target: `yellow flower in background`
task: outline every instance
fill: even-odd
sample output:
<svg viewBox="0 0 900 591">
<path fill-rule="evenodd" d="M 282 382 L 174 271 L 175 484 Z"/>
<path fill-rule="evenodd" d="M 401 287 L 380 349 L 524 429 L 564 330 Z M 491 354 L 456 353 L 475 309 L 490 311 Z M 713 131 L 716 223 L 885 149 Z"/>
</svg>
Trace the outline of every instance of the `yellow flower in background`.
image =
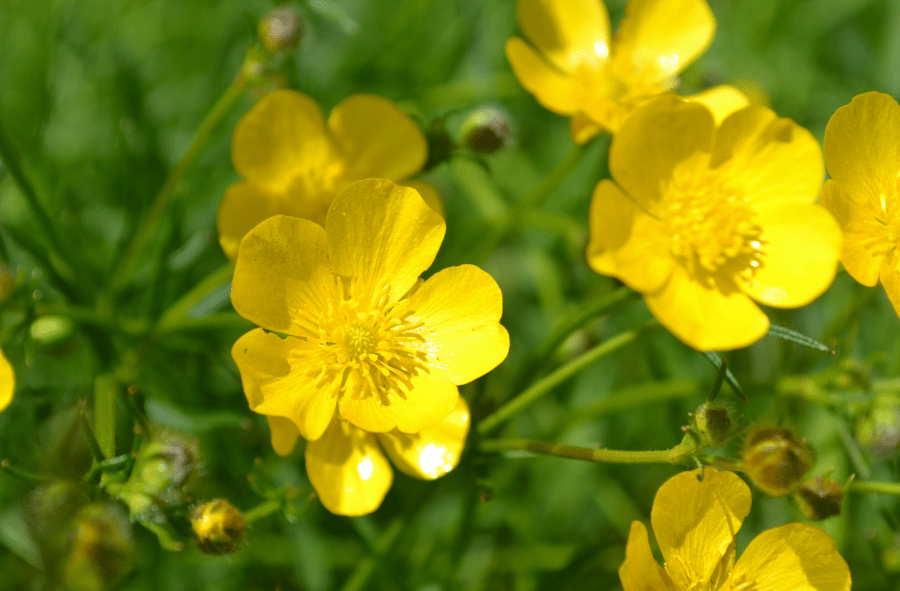
<svg viewBox="0 0 900 591">
<path fill-rule="evenodd" d="M 706 50 L 715 32 L 715 20 L 705 0 L 629 0 L 625 8 L 625 16 L 615 37 L 611 38 L 609 16 L 601 0 L 518 0 L 516 20 L 530 44 L 514 36 L 506 43 L 506 54 L 519 81 L 546 109 L 570 118 L 571 136 L 578 143 L 583 143 L 602 132 L 616 133 L 631 112 L 652 97 L 674 89 L 678 84 L 677 75 Z M 705 103 L 712 108 L 718 120 L 749 103 L 747 98 L 732 86 L 719 86 L 689 98 Z"/>
<path fill-rule="evenodd" d="M 12 366 L 6 358 L 1 349 L 0 351 L 0 411 L 3 411 L 11 402 L 14 394 L 15 386 L 15 378 Z"/>
<path fill-rule="evenodd" d="M 461 457 L 470 423 L 470 415 L 467 403 L 461 396 L 452 412 L 439 422 L 414 434 L 404 433 L 396 429 L 385 433 L 369 433 L 335 417 L 320 439 L 308 442 L 305 452 L 305 461 L 308 477 L 324 506 L 333 513 L 344 515 L 362 515 L 377 510 L 392 483 L 392 470 L 384 455 L 400 470 L 413 477 L 428 480 L 439 478 L 455 468 Z M 269 416 L 268 420 L 271 428 L 273 448 L 282 456 L 292 452 L 300 432 L 290 419 Z"/>
<path fill-rule="evenodd" d="M 235 168 L 244 180 L 231 185 L 226 191 L 219 208 L 217 222 L 220 243 L 227 256 L 234 262 L 242 236 L 264 219 L 280 214 L 308 219 L 322 225 L 329 205 L 339 192 L 357 180 L 373 177 L 402 181 L 420 170 L 426 161 L 427 145 L 424 135 L 413 120 L 391 102 L 381 97 L 361 94 L 353 95 L 335 106 L 326 122 L 319 106 L 307 96 L 293 90 L 278 90 L 263 97 L 239 122 L 233 136 L 232 157 Z M 440 197 L 432 186 L 423 182 L 411 181 L 406 184 L 415 188 L 432 208 L 443 213 Z"/>
<path fill-rule="evenodd" d="M 824 176 L 820 145 L 807 130 L 761 106 L 745 107 L 726 118 L 718 128 L 708 107 L 667 94 L 652 101 L 632 115 L 612 141 L 609 158 L 612 179 L 599 182 L 591 201 L 588 263 L 598 273 L 614 276 L 643 294 L 652 314 L 678 338 L 698 350 L 729 350 L 749 345 L 766 334 L 770 321 L 754 301 L 781 309 L 804 306 L 825 291 L 834 278 L 841 241 L 840 228 L 828 211 L 814 203 Z"/>
<path fill-rule="evenodd" d="M 618 571 L 625 591 L 742 591 L 761 590 L 800 591 L 849 591 L 852 585 L 849 568 L 826 532 L 812 525 L 793 523 L 765 531 L 754 539 L 736 562 L 735 536 L 750 509 L 751 497 L 749 487 L 734 473 L 716 471 L 707 467 L 699 481 L 700 470 L 683 472 L 667 480 L 656 493 L 651 513 L 651 524 L 665 563 L 663 568 L 654 559 L 648 540 L 647 528 L 638 520 L 632 523 L 626 549 L 626 559 Z"/>
<path fill-rule="evenodd" d="M 239 338 L 232 350 L 251 409 L 266 416 L 288 418 L 302 437 L 315 442 L 332 426 L 327 440 L 350 440 L 346 450 L 371 449 L 372 433 L 416 434 L 443 421 L 458 406 L 458 386 L 473 380 L 493 369 L 508 355 L 509 335 L 499 323 L 503 298 L 493 278 L 470 264 L 444 269 L 423 282 L 418 277 L 431 265 L 445 234 L 445 222 L 413 190 L 382 179 L 369 179 L 352 184 L 337 197 L 328 212 L 324 228 L 307 220 L 278 215 L 261 223 L 243 238 L 234 274 L 231 296 L 236 311 L 261 327 Z M 293 444 L 282 420 L 273 430 L 276 450 L 288 450 Z"/>
<path fill-rule="evenodd" d="M 900 315 L 900 190 L 900 106 L 891 96 L 877 92 L 870 92 L 856 96 L 849 104 L 839 108 L 831 118 L 826 128 L 824 143 L 825 164 L 831 177 L 824 186 L 818 202 L 835 216 L 842 228 L 844 239 L 840 258 L 848 273 L 858 282 L 867 286 L 882 284 L 896 312 Z"/>
</svg>

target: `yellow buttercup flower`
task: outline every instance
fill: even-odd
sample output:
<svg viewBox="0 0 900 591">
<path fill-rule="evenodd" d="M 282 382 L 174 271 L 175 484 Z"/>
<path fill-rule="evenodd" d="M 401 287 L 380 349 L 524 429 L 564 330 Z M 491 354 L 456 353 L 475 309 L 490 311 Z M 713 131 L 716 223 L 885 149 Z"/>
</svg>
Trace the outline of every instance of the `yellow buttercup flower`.
<svg viewBox="0 0 900 591">
<path fill-rule="evenodd" d="M 632 523 L 626 549 L 626 559 L 618 571 L 625 591 L 743 591 L 777 589 L 783 591 L 849 591 L 852 585 L 849 568 L 826 532 L 812 525 L 793 523 L 765 531 L 754 539 L 736 562 L 735 536 L 750 509 L 751 497 L 749 487 L 734 473 L 716 471 L 707 467 L 699 481 L 700 471 L 683 472 L 671 478 L 661 486 L 655 497 L 651 513 L 651 524 L 665 563 L 663 568 L 654 559 L 648 540 L 647 528 L 638 520 Z"/>
<path fill-rule="evenodd" d="M 467 403 L 461 396 L 452 412 L 439 422 L 414 434 L 404 433 L 396 429 L 385 433 L 368 433 L 336 417 L 318 440 L 308 442 L 305 452 L 305 461 L 308 477 L 324 506 L 333 513 L 345 515 L 361 515 L 370 513 L 379 507 L 392 482 L 392 471 L 386 454 L 397 468 L 409 475 L 421 479 L 432 480 L 444 475 L 456 467 L 461 457 L 470 422 L 470 415 Z M 279 455 L 287 455 L 292 451 L 300 432 L 290 419 L 268 416 L 273 446 Z"/>
<path fill-rule="evenodd" d="M 0 411 L 3 411 L 11 402 L 14 394 L 15 386 L 15 378 L 13 368 L 0 349 Z"/>
<path fill-rule="evenodd" d="M 819 202 L 835 216 L 843 230 L 844 240 L 840 258 L 848 273 L 858 282 L 867 286 L 882 284 L 896 312 L 900 314 L 900 198 L 900 105 L 889 95 L 877 92 L 870 92 L 856 96 L 849 104 L 839 108 L 831 118 L 826 128 L 824 143 L 825 164 L 831 178 L 824 184 Z"/>
<path fill-rule="evenodd" d="M 307 96 L 293 90 L 278 90 L 263 97 L 239 122 L 233 136 L 232 157 L 235 168 L 244 179 L 230 186 L 223 197 L 217 217 L 220 244 L 228 257 L 236 261 L 240 240 L 247 232 L 264 219 L 280 214 L 303 218 L 323 225 L 328 207 L 339 192 L 357 180 L 373 177 L 402 181 L 420 170 L 426 161 L 427 145 L 424 135 L 413 120 L 387 99 L 358 93 L 335 105 L 326 123 L 319 105 Z M 406 184 L 415 188 L 432 208 L 442 214 L 440 197 L 432 186 L 423 182 L 411 181 Z"/>
<path fill-rule="evenodd" d="M 519 81 L 547 109 L 570 118 L 571 135 L 574 141 L 583 143 L 602 132 L 616 133 L 627 116 L 650 98 L 674 89 L 678 83 L 677 75 L 705 51 L 712 39 L 715 29 L 715 20 L 705 0 L 629 0 L 619 32 L 611 39 L 609 17 L 602 0 L 518 0 L 517 19 L 524 34 L 532 45 L 514 36 L 506 43 L 506 54 Z M 718 120 L 749 103 L 747 98 L 734 87 L 722 85 L 689 98 L 705 103 L 712 108 Z"/>
<path fill-rule="evenodd" d="M 590 215 L 590 239 L 587 254 L 589 265 L 598 273 L 614 276 L 643 294 L 652 314 L 678 338 L 698 350 L 727 350 L 747 346 L 762 337 L 769 329 L 768 317 L 753 301 L 779 308 L 794 308 L 811 302 L 830 285 L 835 275 L 841 238 L 839 227 L 827 210 L 813 203 L 824 177 L 820 145 L 807 130 L 761 106 L 746 107 L 728 116 L 718 128 L 708 107 L 667 94 L 652 101 L 630 116 L 613 140 L 609 156 L 612 180 L 601 180 L 593 194 Z"/>
<path fill-rule="evenodd" d="M 508 355 L 509 335 L 499 323 L 503 297 L 490 275 L 471 265 L 447 268 L 423 282 L 418 278 L 432 263 L 445 233 L 445 221 L 426 204 L 415 190 L 380 179 L 369 179 L 352 184 L 334 200 L 323 226 L 301 219 L 278 215 L 261 223 L 243 238 L 234 274 L 231 297 L 236 311 L 261 327 L 239 338 L 232 350 L 251 409 L 266 416 L 288 418 L 303 437 L 312 442 L 326 435 L 330 440 L 353 439 L 344 449 L 369 449 L 373 433 L 416 434 L 443 421 L 458 405 L 458 386 L 478 378 L 498 365 Z M 276 449 L 289 449 L 284 431 L 277 433 Z"/>
</svg>

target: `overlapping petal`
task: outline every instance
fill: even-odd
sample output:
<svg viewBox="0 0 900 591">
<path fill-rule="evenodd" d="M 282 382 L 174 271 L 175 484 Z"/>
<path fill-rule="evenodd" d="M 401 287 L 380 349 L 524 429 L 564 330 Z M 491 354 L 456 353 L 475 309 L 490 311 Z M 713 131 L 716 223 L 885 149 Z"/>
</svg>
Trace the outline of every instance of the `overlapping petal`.
<svg viewBox="0 0 900 591">
<path fill-rule="evenodd" d="M 880 212 L 874 209 L 874 203 L 868 198 L 858 199 L 859 194 L 849 192 L 833 179 L 829 179 L 823 187 L 819 197 L 819 204 L 830 212 L 839 224 L 843 235 L 840 259 L 848 273 L 861 284 L 872 287 L 878 284 L 881 270 L 885 258 L 884 254 L 873 253 L 869 247 L 872 236 L 872 231 Z"/>
<path fill-rule="evenodd" d="M 506 54 L 512 68 L 523 87 L 534 95 L 538 102 L 550 111 L 563 115 L 573 115 L 582 107 L 580 97 L 582 85 L 576 78 L 571 77 L 555 68 L 527 43 L 521 39 L 514 37 L 508 40 L 505 47 Z"/>
<path fill-rule="evenodd" d="M 375 435 L 363 431 L 335 417 L 322 437 L 307 444 L 305 452 L 306 472 L 324 507 L 333 513 L 341 515 L 356 516 L 370 513 L 379 507 L 393 480 L 393 473 L 389 463 L 379 447 Z"/>
<path fill-rule="evenodd" d="M 631 525 L 626 546 L 626 557 L 618 572 L 624 591 L 675 591 L 671 581 L 665 571 L 654 559 L 648 540 L 648 533 L 644 524 L 635 520 Z"/>
<path fill-rule="evenodd" d="M 415 190 L 380 179 L 367 179 L 353 184 L 343 191 L 334 201 L 328 213 L 326 221 L 331 265 L 335 274 L 350 277 L 357 277 L 365 281 L 389 281 L 392 299 L 399 299 L 413 286 L 418 278 L 433 262 L 444 236 L 446 225 L 443 219 L 425 203 Z"/>
<path fill-rule="evenodd" d="M 301 435 L 299 430 L 294 422 L 284 417 L 276 416 L 266 416 L 270 429 L 271 439 L 271 443 L 276 453 L 281 456 L 287 456 L 292 452 L 296 445 L 297 440 Z"/>
<path fill-rule="evenodd" d="M 15 378 L 13 368 L 5 356 L 2 350 L 0 350 L 0 412 L 8 407 L 12 400 L 15 389 Z"/>
<path fill-rule="evenodd" d="M 892 255 L 885 260 L 880 269 L 880 280 L 893 307 L 898 316 L 900 316 L 900 255 L 895 251 Z"/>
<path fill-rule="evenodd" d="M 452 411 L 458 400 L 458 391 L 455 385 L 444 377 L 433 378 L 425 375 L 411 377 L 412 388 L 405 388 L 401 396 L 392 396 L 390 404 L 386 405 L 372 397 L 361 397 L 345 396 L 341 399 L 340 414 L 343 418 L 360 428 L 373 433 L 382 433 L 390 431 L 395 428 L 404 433 L 416 433 L 439 422 Z"/>
<path fill-rule="evenodd" d="M 849 591 L 851 587 L 851 576 L 847 565 L 828 534 L 815 526 L 799 523 L 792 523 L 763 532 L 752 541 L 737 562 L 726 589 L 740 589 L 743 582 L 753 582 L 752 588 L 760 591 L 788 589 L 792 591 Z"/>
<path fill-rule="evenodd" d="M 353 178 L 360 179 L 373 177 L 399 180 L 418 172 L 426 162 L 427 146 L 424 135 L 415 122 L 389 100 L 373 95 L 355 94 L 342 101 L 334 107 L 328 119 L 327 126 L 338 147 L 347 166 L 353 171 L 348 174 Z"/>
<path fill-rule="evenodd" d="M 472 265 L 462 265 L 441 270 L 423 283 L 407 301 L 408 309 L 412 311 L 416 320 L 425 323 L 421 331 L 424 338 L 423 349 L 427 351 L 432 377 L 443 377 L 458 385 L 467 383 L 485 374 L 505 359 L 509 350 L 509 334 L 499 322 L 502 312 L 502 293 L 493 278 L 481 269 Z"/>
<path fill-rule="evenodd" d="M 311 368 L 305 365 L 295 353 L 299 349 L 311 346 L 304 341 L 290 337 L 284 339 L 256 328 L 237 340 L 232 349 L 232 355 L 240 371 L 243 388 L 251 409 L 262 414 L 290 419 L 306 440 L 319 439 L 334 415 L 336 400 L 332 393 L 315 386 L 315 379 L 307 374 Z M 279 441 L 287 440 L 279 434 Z"/>
<path fill-rule="evenodd" d="M 236 312 L 264 329 L 299 336 L 309 330 L 300 324 L 299 311 L 317 300 L 318 286 L 331 279 L 328 257 L 329 242 L 322 227 L 310 221 L 279 215 L 267 219 L 258 225 L 243 238 L 232 282 L 231 300 Z"/>
<path fill-rule="evenodd" d="M 715 30 L 715 20 L 709 7 L 705 0 L 629 0 L 625 7 L 626 13 L 613 47 L 614 60 L 623 64 L 616 64 L 616 70 L 631 71 L 650 81 L 662 80 L 676 75 L 706 50 L 712 40 Z"/>
<path fill-rule="evenodd" d="M 702 284 L 679 265 L 676 265 L 666 285 L 658 292 L 644 295 L 647 305 L 656 318 L 675 336 L 699 350 L 730 350 L 750 345 L 764 336 L 769 328 L 769 319 L 748 296 L 736 289 L 727 293 L 722 292 L 716 287 Z"/>
<path fill-rule="evenodd" d="M 597 0 L 519 0 L 516 11 L 518 23 L 526 37 L 553 64 L 563 72 L 573 72 L 580 66 L 596 68 L 605 63 L 609 55 L 610 33 L 609 17 L 602 3 Z"/>
<path fill-rule="evenodd" d="M 655 497 L 651 513 L 652 527 L 661 551 L 665 559 L 667 572 L 680 588 L 687 589 L 693 580 L 707 580 L 711 577 L 726 553 L 750 508 L 751 498 L 749 487 L 735 473 L 705 469 L 702 475 L 703 481 L 698 480 L 699 471 L 682 472 L 671 478 L 660 487 Z"/>
<path fill-rule="evenodd" d="M 408 434 L 396 431 L 376 435 L 378 439 L 394 466 L 411 476 L 428 480 L 439 478 L 455 468 L 461 457 L 470 424 L 470 414 L 468 405 L 463 398 L 459 396 L 455 408 L 446 417 L 436 424 L 413 434 Z"/>
<path fill-rule="evenodd" d="M 687 100 L 703 104 L 709 108 L 713 114 L 716 125 L 720 125 L 724 119 L 733 113 L 750 105 L 750 100 L 743 92 L 732 86 L 728 85 L 719 85 L 696 94 L 683 97 Z"/>
</svg>

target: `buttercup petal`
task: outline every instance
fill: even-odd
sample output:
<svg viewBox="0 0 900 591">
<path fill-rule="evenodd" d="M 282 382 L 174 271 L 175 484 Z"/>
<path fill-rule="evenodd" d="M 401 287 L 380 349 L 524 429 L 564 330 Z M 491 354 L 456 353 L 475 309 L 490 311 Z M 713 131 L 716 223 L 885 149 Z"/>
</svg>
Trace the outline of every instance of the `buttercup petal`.
<svg viewBox="0 0 900 591">
<path fill-rule="evenodd" d="M 303 207 L 304 200 L 271 192 L 262 187 L 246 181 L 241 181 L 231 185 L 226 191 L 220 204 L 217 216 L 217 226 L 220 244 L 226 255 L 232 262 L 236 261 L 240 241 L 247 233 L 262 221 L 275 215 L 281 214 L 310 219 L 314 215 L 310 207 Z"/>
<path fill-rule="evenodd" d="M 900 316 L 900 260 L 895 253 L 885 260 L 881 267 L 880 274 L 880 280 L 896 313 Z"/>
<path fill-rule="evenodd" d="M 654 205 L 658 200 L 676 165 L 698 152 L 710 152 L 715 128 L 713 114 L 703 105 L 686 101 L 674 95 L 664 95 L 651 101 L 627 118 L 611 144 L 609 162 L 612 177 L 628 196 L 644 209 L 653 213 Z"/>
<path fill-rule="evenodd" d="M 455 407 L 449 415 L 436 424 L 411 435 L 395 431 L 376 435 L 378 440 L 395 467 L 413 477 L 429 480 L 435 479 L 444 475 L 456 467 L 461 457 L 470 424 L 470 414 L 468 405 L 463 398 L 459 397 Z"/>
<path fill-rule="evenodd" d="M 618 572 L 624 591 L 673 591 L 674 587 L 664 569 L 657 563 L 652 554 L 648 539 L 648 533 L 643 523 L 639 521 L 633 521 L 630 530 L 626 547 L 626 557 Z"/>
<path fill-rule="evenodd" d="M 762 338 L 769 329 L 769 319 L 748 296 L 738 290 L 727 294 L 714 287 L 710 288 L 700 284 L 679 265 L 675 265 L 669 280 L 663 288 L 652 294 L 645 294 L 645 300 L 651 312 L 668 330 L 685 343 L 698 350 L 707 351 L 730 350 L 747 346 Z"/>
<path fill-rule="evenodd" d="M 442 198 L 435 187 L 431 184 L 423 181 L 415 180 L 406 180 L 398 183 L 399 185 L 411 188 L 418 192 L 428 206 L 442 217 L 445 217 L 445 210 Z"/>
<path fill-rule="evenodd" d="M 850 104 L 840 107 L 829 120 L 824 137 L 825 163 L 831 177 L 840 183 L 844 189 L 853 194 L 854 200 L 861 201 L 871 199 L 876 207 L 880 209 L 880 194 L 896 191 L 896 181 L 900 168 L 900 142 L 896 141 L 900 129 L 900 105 L 889 95 L 877 92 L 867 92 L 853 98 Z"/>
<path fill-rule="evenodd" d="M 287 418 L 278 416 L 266 416 L 270 428 L 271 438 L 271 443 L 276 453 L 281 456 L 287 456 L 293 451 L 297 440 L 300 436 L 300 432 L 294 422 Z"/>
<path fill-rule="evenodd" d="M 601 0 L 518 0 L 516 13 L 518 22 L 526 38 L 533 43 L 544 56 L 563 72 L 573 72 L 583 66 L 593 69 L 599 68 L 607 61 L 610 50 L 610 27 L 608 14 Z"/>
<path fill-rule="evenodd" d="M 0 350 L 0 412 L 8 407 L 13 398 L 15 387 L 15 378 L 13 368 L 5 356 L 2 350 Z"/>
<path fill-rule="evenodd" d="M 763 532 L 750 543 L 738 561 L 725 588 L 736 589 L 744 582 L 755 582 L 750 587 L 757 591 L 849 591 L 851 587 L 851 578 L 848 566 L 839 553 L 830 535 L 815 526 L 799 523 L 792 523 Z"/>
<path fill-rule="evenodd" d="M 830 286 L 836 273 L 841 244 L 841 231 L 839 225 L 825 208 L 811 204 L 789 202 L 758 207 L 758 220 L 763 229 L 762 238 L 767 256 L 751 280 L 743 285 L 743 290 L 757 301 L 775 307 L 792 308 L 802 306 L 817 298 Z"/>
<path fill-rule="evenodd" d="M 458 389 L 446 378 L 434 378 L 427 376 L 415 376 L 411 378 L 412 387 L 404 390 L 405 399 L 397 395 L 391 396 L 389 405 L 385 405 L 375 397 L 355 398 L 351 396 L 342 397 L 339 410 L 341 417 L 363 430 L 374 433 L 382 433 L 390 431 L 395 428 L 404 433 L 416 433 L 441 421 L 454 409 L 458 399 Z"/>
<path fill-rule="evenodd" d="M 305 439 L 314 441 L 322 435 L 335 413 L 336 399 L 331 393 L 316 386 L 314 377 L 308 376 L 309 368 L 300 362 L 294 351 L 309 345 L 304 341 L 290 337 L 284 339 L 260 329 L 254 329 L 237 340 L 232 349 L 232 355 L 240 371 L 243 388 L 251 410 L 269 416 L 285 417 L 293 421 Z"/>
<path fill-rule="evenodd" d="M 666 481 L 657 492 L 651 512 L 652 527 L 666 564 L 666 570 L 678 589 L 686 589 L 695 581 L 708 581 L 726 553 L 750 508 L 751 494 L 748 486 L 735 473 L 708 468 L 703 471 L 703 481 L 698 480 L 699 470 L 680 473 Z"/>
<path fill-rule="evenodd" d="M 581 107 L 579 97 L 581 93 L 581 82 L 559 71 L 551 65 L 535 50 L 520 38 L 513 37 L 508 40 L 505 46 L 506 55 L 517 78 L 524 88 L 531 93 L 542 106 L 553 112 L 563 115 L 571 115 L 577 113 Z"/>
<path fill-rule="evenodd" d="M 328 264 L 328 243 L 322 227 L 308 220 L 278 215 L 262 221 L 242 239 L 232 284 L 231 299 L 235 310 L 244 317 L 267 330 L 302 336 L 309 330 L 299 324 L 298 312 L 315 300 L 315 287 L 323 282 L 332 280 Z"/>
<path fill-rule="evenodd" d="M 747 96 L 735 87 L 728 85 L 720 85 L 699 93 L 684 97 L 687 100 L 704 104 L 712 111 L 716 125 L 720 125 L 724 119 L 733 113 L 751 104 Z"/>
<path fill-rule="evenodd" d="M 374 95 L 356 94 L 347 98 L 334 107 L 328 119 L 327 126 L 336 142 L 347 166 L 352 172 L 352 178 L 362 179 L 373 177 L 400 180 L 420 170 L 426 161 L 427 145 L 425 136 L 414 121 L 389 100 Z"/>
<path fill-rule="evenodd" d="M 706 0 L 629 0 L 625 6 L 625 15 L 613 46 L 613 51 L 616 68 L 632 72 L 649 81 L 658 81 L 672 77 L 684 69 L 706 50 L 712 40 L 715 30 L 715 20 Z"/>
<path fill-rule="evenodd" d="M 675 262 L 669 254 L 667 238 L 661 230 L 659 222 L 637 209 L 633 202 L 611 181 L 603 180 L 596 186 L 591 202 L 589 218 L 590 236 L 587 252 L 587 260 L 592 269 L 598 273 L 617 277 L 634 290 L 644 293 L 651 293 L 660 289 L 670 277 Z"/>
<path fill-rule="evenodd" d="M 372 287 L 386 283 L 391 287 L 390 297 L 394 300 L 399 299 L 414 285 L 420 274 L 431 265 L 443 239 L 446 227 L 444 220 L 427 205 L 415 190 L 380 179 L 368 179 L 354 183 L 337 196 L 328 212 L 326 226 L 329 243 L 330 260 L 335 274 L 348 277 L 356 277 L 365 282 L 372 282 Z"/>
<path fill-rule="evenodd" d="M 433 377 L 442 376 L 458 385 L 467 383 L 489 372 L 505 359 L 509 350 L 509 334 L 499 323 L 502 312 L 502 293 L 491 275 L 470 264 L 441 270 L 423 283 L 407 301 L 408 309 L 413 312 L 412 320 L 425 323 L 420 332 L 426 341 L 420 347 L 429 355 L 428 365 Z"/>
<path fill-rule="evenodd" d="M 586 115 L 582 113 L 576 113 L 570 117 L 570 134 L 574 142 L 579 144 L 583 144 L 604 131 L 603 127 L 594 121 Z"/>
<path fill-rule="evenodd" d="M 841 227 L 843 235 L 840 259 L 849 274 L 858 282 L 870 287 L 878 284 L 885 255 L 873 253 L 869 245 L 873 235 L 873 228 L 878 224 L 875 220 L 881 212 L 873 210 L 874 204 L 870 199 L 857 200 L 863 195 L 848 192 L 843 186 L 833 179 L 828 179 L 819 196 L 819 204 L 832 214 Z"/>
<path fill-rule="evenodd" d="M 733 186 L 740 188 L 750 203 L 783 202 L 813 203 L 823 182 L 824 172 L 821 150 L 817 141 L 810 132 L 787 118 L 780 118 L 770 109 L 760 106 L 750 106 L 734 113 L 724 120 L 716 135 L 710 168 L 722 167 L 722 174 L 728 177 Z"/>
<path fill-rule="evenodd" d="M 298 174 L 307 169 L 318 167 L 322 161 L 333 156 L 333 148 L 325 130 L 325 123 L 320 107 L 312 99 L 296 91 L 281 89 L 266 95 L 247 113 L 242 117 L 235 129 L 232 144 L 232 158 L 235 168 L 244 179 L 276 192 L 284 191 Z"/>
<path fill-rule="evenodd" d="M 305 454 L 306 470 L 310 481 L 324 506 L 332 513 L 351 516 L 365 515 L 374 511 L 379 507 L 391 485 L 393 476 L 391 466 L 378 446 L 375 436 L 335 418 L 321 438 L 307 444 Z"/>
</svg>

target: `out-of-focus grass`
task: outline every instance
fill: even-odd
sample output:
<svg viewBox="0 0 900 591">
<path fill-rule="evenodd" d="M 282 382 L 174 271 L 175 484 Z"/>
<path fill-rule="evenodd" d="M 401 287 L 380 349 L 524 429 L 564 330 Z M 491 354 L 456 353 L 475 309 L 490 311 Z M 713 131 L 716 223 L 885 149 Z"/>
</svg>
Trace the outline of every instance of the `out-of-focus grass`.
<svg viewBox="0 0 900 591">
<path fill-rule="evenodd" d="M 273 5 L 266 2 L 159 1 L 130 3 L 63 0 L 29 3 L 0 0 L 0 119 L 22 154 L 25 166 L 87 286 L 101 284 L 166 175 L 185 149 L 204 113 L 232 80 L 251 41 L 253 22 Z M 546 589 L 615 588 L 630 520 L 647 519 L 655 490 L 677 468 L 657 466 L 603 466 L 551 458 L 501 458 L 469 455 L 455 472 L 432 484 L 398 475 L 382 509 L 368 518 L 338 518 L 317 507 L 293 524 L 275 516 L 254 523 L 240 552 L 228 558 L 163 551 L 150 533 L 137 526 L 137 567 L 126 590 L 336 589 L 371 551 L 373 541 L 425 494 L 424 504 L 390 554 L 380 557 L 367 589 Z M 289 84 L 320 101 L 325 111 L 352 92 L 371 92 L 395 100 L 425 124 L 442 115 L 455 134 L 466 111 L 486 103 L 507 109 L 517 129 L 515 147 L 487 159 L 488 171 L 464 161 L 441 165 L 424 176 L 438 187 L 447 203 L 448 235 L 435 268 L 467 261 L 471 245 L 571 150 L 566 121 L 542 109 L 517 83 L 506 62 L 502 45 L 516 30 L 513 1 L 505 0 L 405 0 L 396 2 L 315 0 L 300 5 L 306 33 L 289 71 Z M 831 113 L 858 93 L 871 90 L 900 94 L 900 3 L 891 0 L 713 1 L 719 29 L 712 47 L 682 78 L 685 92 L 726 81 L 765 94 L 776 112 L 809 127 L 820 139 Z M 662 449 L 678 442 L 687 413 L 702 401 L 715 373 L 704 359 L 659 329 L 610 358 L 605 359 L 509 423 L 507 435 L 623 449 Z M 822 408 L 776 393 L 777 380 L 785 374 L 812 374 L 850 362 L 864 363 L 873 377 L 896 377 L 900 368 L 898 321 L 882 291 L 872 294 L 842 274 L 824 298 L 801 311 L 771 311 L 773 321 L 817 338 L 836 339 L 837 356 L 822 355 L 770 337 L 727 358 L 751 400 L 741 408 L 748 422 L 792 423 L 819 450 L 818 474 L 834 467 L 838 480 L 861 469 L 848 463 L 845 443 L 854 426 L 844 407 Z M 240 329 L 227 329 L 163 341 L 140 369 L 151 420 L 197 434 L 211 495 L 225 496 L 244 510 L 260 502 L 246 482 L 255 460 L 276 483 L 306 485 L 300 450 L 284 460 L 273 455 L 264 421 L 249 411 L 228 352 Z M 605 141 L 600 139 L 540 213 L 482 263 L 504 289 L 504 322 L 513 338 L 509 360 L 465 395 L 480 397 L 474 412 L 484 415 L 506 398 L 518 364 L 569 311 L 616 288 L 612 280 L 594 275 L 584 263 L 587 209 L 592 187 L 605 172 Z M 78 399 L 90 398 L 95 361 L 86 338 L 75 336 L 51 347 L 32 342 L 6 351 L 20 373 L 15 405 L 0 415 L 0 455 L 31 469 L 75 478 L 88 464 L 72 410 Z M 172 251 L 164 298 L 169 303 L 225 262 L 215 238 L 215 212 L 223 190 L 237 178 L 229 159 L 231 129 L 253 101 L 247 97 L 217 132 L 177 195 L 164 233 Z M 895 498 L 850 494 L 841 516 L 824 523 L 850 565 L 857 590 L 895 589 L 900 577 L 900 541 L 892 527 L 898 512 Z M 31 588 L 40 560 L 23 502 L 30 487 L 0 472 L 0 588 Z M 550 366 L 650 317 L 637 299 L 603 320 L 592 322 L 567 341 Z M 762 529 L 803 518 L 789 502 L 759 496 L 738 541 L 743 546 Z M 582 410 L 631 387 L 683 389 L 673 400 L 590 415 Z M 9 175 L 0 168 L 0 226 L 37 229 Z M 143 315 L 153 272 L 148 265 L 138 271 L 124 314 Z M 863 456 L 873 479 L 897 480 L 897 464 Z M 485 208 L 473 179 L 493 187 L 498 201 Z M 35 263 L 10 239 L 12 259 L 30 269 Z M 37 276 L 32 279 L 47 299 L 58 298 Z M 610 2 L 613 23 L 621 19 L 623 2 Z"/>
</svg>

